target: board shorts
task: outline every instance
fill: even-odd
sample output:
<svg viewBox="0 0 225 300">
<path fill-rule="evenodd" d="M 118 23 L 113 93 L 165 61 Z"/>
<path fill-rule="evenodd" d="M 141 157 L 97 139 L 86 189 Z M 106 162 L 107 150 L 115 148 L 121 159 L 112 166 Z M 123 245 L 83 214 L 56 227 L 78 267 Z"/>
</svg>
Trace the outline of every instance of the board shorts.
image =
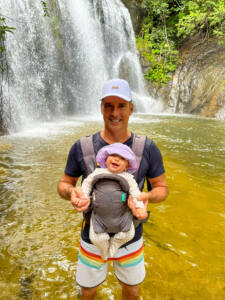
<svg viewBox="0 0 225 300">
<path fill-rule="evenodd" d="M 76 281 L 80 287 L 89 288 L 95 287 L 99 285 L 105 281 L 107 275 L 108 267 L 108 262 L 113 261 L 114 273 L 118 280 L 125 284 L 130 285 L 138 285 L 143 281 L 145 277 L 145 273 L 143 243 L 143 237 L 137 241 L 119 249 L 116 253 L 115 257 L 111 258 L 106 261 L 103 260 L 100 255 L 100 251 L 95 245 L 87 243 L 81 239 L 78 258 L 76 277 Z"/>
</svg>

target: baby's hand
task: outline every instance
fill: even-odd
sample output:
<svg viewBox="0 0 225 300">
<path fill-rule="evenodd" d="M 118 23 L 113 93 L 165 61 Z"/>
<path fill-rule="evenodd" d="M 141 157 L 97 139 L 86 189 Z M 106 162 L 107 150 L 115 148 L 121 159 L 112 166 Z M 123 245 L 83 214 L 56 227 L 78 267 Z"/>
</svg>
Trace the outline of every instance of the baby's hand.
<svg viewBox="0 0 225 300">
<path fill-rule="evenodd" d="M 137 218 L 143 220 L 146 218 L 147 218 L 148 214 L 146 209 L 144 208 L 137 208 L 136 211 L 137 212 L 136 215 Z"/>
<path fill-rule="evenodd" d="M 133 215 L 139 219 L 141 220 L 145 219 L 148 215 L 147 212 L 148 200 L 142 199 L 140 196 L 145 193 L 141 193 L 136 199 L 140 201 L 134 201 L 132 197 L 133 196 L 129 196 L 128 201 L 128 206 L 131 210 Z M 136 207 L 137 206 L 137 202 L 143 203 L 144 204 L 144 208 Z"/>
</svg>

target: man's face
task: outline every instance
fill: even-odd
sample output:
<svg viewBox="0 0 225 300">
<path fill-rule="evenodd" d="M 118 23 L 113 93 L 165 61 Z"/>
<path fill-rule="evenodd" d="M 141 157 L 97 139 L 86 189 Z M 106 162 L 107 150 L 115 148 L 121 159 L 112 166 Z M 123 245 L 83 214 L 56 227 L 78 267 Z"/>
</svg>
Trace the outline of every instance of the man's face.
<svg viewBox="0 0 225 300">
<path fill-rule="evenodd" d="M 110 130 L 114 130 L 127 129 L 128 125 L 128 122 L 129 118 L 133 111 L 133 104 L 130 102 L 124 100 L 116 96 L 108 96 L 102 100 L 101 106 L 101 110 L 104 120 L 105 124 L 105 128 Z"/>
</svg>

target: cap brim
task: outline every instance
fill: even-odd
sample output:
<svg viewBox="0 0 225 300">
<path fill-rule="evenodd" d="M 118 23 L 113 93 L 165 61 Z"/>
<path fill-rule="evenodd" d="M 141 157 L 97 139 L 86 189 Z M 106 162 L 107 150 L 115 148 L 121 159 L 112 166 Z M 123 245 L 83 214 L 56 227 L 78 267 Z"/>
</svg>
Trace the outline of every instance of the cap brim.
<svg viewBox="0 0 225 300">
<path fill-rule="evenodd" d="M 99 100 L 101 101 L 105 98 L 111 96 L 115 96 L 129 102 L 133 100 L 129 98 L 128 97 L 119 95 L 115 93 L 111 93 L 103 95 L 101 99 Z"/>
</svg>

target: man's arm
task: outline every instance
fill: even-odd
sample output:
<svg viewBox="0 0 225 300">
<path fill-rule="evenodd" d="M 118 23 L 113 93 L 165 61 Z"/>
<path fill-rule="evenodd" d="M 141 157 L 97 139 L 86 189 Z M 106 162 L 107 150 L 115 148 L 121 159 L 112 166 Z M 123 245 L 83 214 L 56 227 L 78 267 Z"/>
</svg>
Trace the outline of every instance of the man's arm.
<svg viewBox="0 0 225 300">
<path fill-rule="evenodd" d="M 165 174 L 163 174 L 159 176 L 154 178 L 149 178 L 148 180 L 150 181 L 152 189 L 150 192 L 143 192 L 138 198 L 138 200 L 144 201 L 146 200 L 150 203 L 158 203 L 165 200 L 167 198 L 168 194 L 168 189 L 167 185 L 166 178 Z"/>
<path fill-rule="evenodd" d="M 70 200 L 72 205 L 73 205 L 78 212 L 82 212 L 86 210 L 88 207 L 90 203 L 90 199 L 84 198 L 83 193 L 81 187 L 76 187 L 76 184 L 78 180 L 78 178 L 72 177 L 65 174 L 64 174 L 61 180 L 58 185 L 58 192 L 61 197 L 67 200 Z"/>
<path fill-rule="evenodd" d="M 71 192 L 75 187 L 78 180 L 78 178 L 72 177 L 65 174 L 64 174 L 61 180 L 58 185 L 58 192 L 61 197 L 67 200 L 71 200 Z"/>
<path fill-rule="evenodd" d="M 158 203 L 165 200 L 168 195 L 168 189 L 166 181 L 166 177 L 165 174 L 163 174 L 159 176 L 154 178 L 149 178 L 150 184 L 151 182 L 152 190 L 149 192 L 142 192 L 137 198 L 137 200 L 142 201 L 143 201 L 144 205 L 145 205 L 146 210 L 147 208 L 148 203 Z M 128 202 L 129 207 L 132 211 L 133 215 L 140 219 L 141 219 L 136 208 L 136 206 L 131 197 L 129 197 Z"/>
</svg>

